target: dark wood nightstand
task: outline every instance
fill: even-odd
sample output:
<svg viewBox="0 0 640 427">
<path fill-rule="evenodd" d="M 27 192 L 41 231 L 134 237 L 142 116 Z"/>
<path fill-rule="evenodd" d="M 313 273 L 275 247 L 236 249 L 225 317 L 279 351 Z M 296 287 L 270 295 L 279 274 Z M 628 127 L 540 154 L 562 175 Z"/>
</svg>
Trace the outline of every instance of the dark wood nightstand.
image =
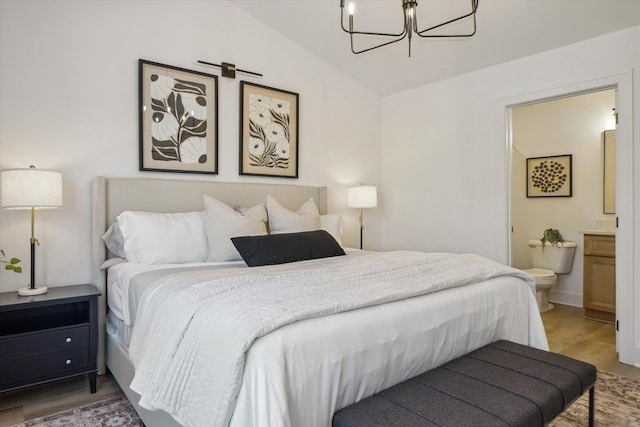
<svg viewBox="0 0 640 427">
<path fill-rule="evenodd" d="M 76 285 L 72 286 L 50 287 L 46 294 L 28 297 L 18 296 L 17 292 L 0 293 L 0 392 L 12 390 L 81 375 L 88 375 L 91 393 L 96 393 L 98 324 L 98 297 L 101 293 L 91 285 Z"/>
</svg>

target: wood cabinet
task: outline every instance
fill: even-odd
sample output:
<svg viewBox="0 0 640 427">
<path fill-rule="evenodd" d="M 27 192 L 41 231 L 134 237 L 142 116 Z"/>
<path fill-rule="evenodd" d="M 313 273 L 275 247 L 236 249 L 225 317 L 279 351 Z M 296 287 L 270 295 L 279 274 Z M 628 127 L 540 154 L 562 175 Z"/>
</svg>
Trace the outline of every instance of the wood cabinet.
<svg viewBox="0 0 640 427">
<path fill-rule="evenodd" d="M 584 265 L 583 288 L 583 304 L 585 317 L 608 322 L 615 322 L 616 296 L 615 288 L 616 282 L 615 251 L 615 236 L 604 235 L 584 234 Z"/>
<path fill-rule="evenodd" d="M 0 392 L 7 391 L 80 375 L 88 375 L 91 393 L 96 392 L 97 359 L 97 303 L 100 292 L 90 285 L 77 285 L 75 286 L 50 287 L 46 294 L 28 297 L 18 296 L 17 292 L 0 293 Z"/>
</svg>

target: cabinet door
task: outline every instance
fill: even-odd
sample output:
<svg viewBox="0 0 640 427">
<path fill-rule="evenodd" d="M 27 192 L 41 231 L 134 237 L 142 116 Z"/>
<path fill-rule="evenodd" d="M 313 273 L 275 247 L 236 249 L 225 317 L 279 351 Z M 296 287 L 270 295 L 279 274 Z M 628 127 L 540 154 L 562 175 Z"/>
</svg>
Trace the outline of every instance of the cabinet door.
<svg viewBox="0 0 640 427">
<path fill-rule="evenodd" d="M 615 314 L 615 258 L 592 256 L 584 256 L 584 308 L 589 309 L 602 311 Z"/>
</svg>

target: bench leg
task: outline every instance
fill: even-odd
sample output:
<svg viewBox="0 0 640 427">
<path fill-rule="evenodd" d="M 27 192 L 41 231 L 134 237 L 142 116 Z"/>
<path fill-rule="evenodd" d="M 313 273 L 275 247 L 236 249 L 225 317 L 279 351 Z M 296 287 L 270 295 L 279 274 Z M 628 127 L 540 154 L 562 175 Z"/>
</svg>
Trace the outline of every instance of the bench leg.
<svg viewBox="0 0 640 427">
<path fill-rule="evenodd" d="M 589 427 L 593 427 L 594 425 L 594 400 L 595 398 L 594 394 L 595 388 L 595 384 L 594 384 L 589 391 Z"/>
</svg>

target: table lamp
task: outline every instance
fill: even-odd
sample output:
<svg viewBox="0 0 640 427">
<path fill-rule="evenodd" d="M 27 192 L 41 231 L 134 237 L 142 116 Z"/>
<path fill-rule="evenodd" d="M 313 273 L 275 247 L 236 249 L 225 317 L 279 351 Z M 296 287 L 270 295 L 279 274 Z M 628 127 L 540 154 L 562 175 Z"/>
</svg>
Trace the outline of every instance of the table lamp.
<svg viewBox="0 0 640 427">
<path fill-rule="evenodd" d="M 31 165 L 29 168 L 4 170 L 0 172 L 0 207 L 7 209 L 31 209 L 31 237 L 30 242 L 31 248 L 30 282 L 29 286 L 18 290 L 18 294 L 22 296 L 38 295 L 46 293 L 48 288 L 44 286 L 36 287 L 35 276 L 35 245 L 40 244 L 34 233 L 35 209 L 41 209 L 58 208 L 62 207 L 63 194 L 62 189 L 62 176 L 60 172 L 38 169 Z"/>
<path fill-rule="evenodd" d="M 358 186 L 348 188 L 348 207 L 353 208 L 360 208 L 360 213 L 359 217 L 360 223 L 360 249 L 363 249 L 363 231 L 364 227 L 363 222 L 363 209 L 377 207 L 377 188 L 374 186 L 367 186 L 362 183 Z"/>
</svg>

